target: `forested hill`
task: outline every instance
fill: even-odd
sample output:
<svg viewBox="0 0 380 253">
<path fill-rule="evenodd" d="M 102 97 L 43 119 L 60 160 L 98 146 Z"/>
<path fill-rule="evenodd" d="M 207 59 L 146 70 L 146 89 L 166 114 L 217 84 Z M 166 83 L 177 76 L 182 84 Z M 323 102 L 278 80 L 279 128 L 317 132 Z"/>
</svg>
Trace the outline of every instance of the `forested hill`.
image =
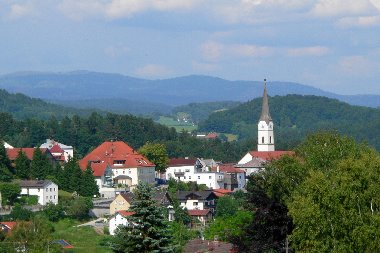
<svg viewBox="0 0 380 253">
<path fill-rule="evenodd" d="M 270 108 L 270 113 L 274 121 L 275 127 L 276 142 L 283 145 L 288 141 L 290 146 L 302 139 L 309 133 L 318 130 L 336 130 L 342 134 L 351 136 L 360 141 L 366 142 L 380 150 L 380 109 L 377 109 L 350 105 L 337 100 L 324 97 L 312 96 L 289 95 L 285 96 L 277 96 L 269 98 Z M 211 114 L 208 119 L 199 124 L 199 131 L 214 131 L 224 133 L 231 133 L 238 134 L 240 139 L 251 138 L 256 138 L 257 134 L 257 124 L 261 111 L 262 99 L 258 98 L 240 105 L 232 109 Z"/>
<path fill-rule="evenodd" d="M 86 71 L 74 71 L 61 73 L 41 72 L 26 72 L 0 75 L 0 87 L 14 93 L 22 93 L 32 97 L 41 98 L 49 101 L 62 100 L 76 100 L 109 99 L 119 98 L 143 102 L 156 103 L 175 106 L 193 103 L 224 101 L 238 101 L 245 102 L 253 98 L 262 96 L 263 81 L 244 81 L 240 80 L 232 81 L 216 77 L 195 75 L 172 78 L 168 79 L 150 80 L 131 77 L 118 74 L 103 73 Z M 348 96 L 336 94 L 302 84 L 282 81 L 272 81 L 267 83 L 270 95 L 279 95 L 283 96 L 289 94 L 314 95 L 335 98 L 353 104 L 375 107 L 380 107 L 380 95 L 358 95 Z M 256 77 L 260 80 L 263 78 Z"/>
<path fill-rule="evenodd" d="M 12 114 L 14 118 L 19 119 L 35 118 L 42 119 L 47 119 L 53 116 L 58 119 L 62 118 L 66 116 L 81 115 L 82 116 L 91 114 L 90 110 L 84 110 L 66 107 L 54 104 L 48 103 L 40 99 L 32 98 L 19 93 L 12 94 L 4 90 L 0 89 L 0 112 L 6 112 Z"/>
</svg>

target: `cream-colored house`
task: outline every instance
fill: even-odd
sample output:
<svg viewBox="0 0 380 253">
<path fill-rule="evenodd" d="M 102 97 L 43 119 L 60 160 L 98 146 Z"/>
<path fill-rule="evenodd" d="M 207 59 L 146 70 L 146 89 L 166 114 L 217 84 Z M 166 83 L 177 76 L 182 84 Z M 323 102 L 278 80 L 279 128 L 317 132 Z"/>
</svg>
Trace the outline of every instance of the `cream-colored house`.
<svg viewBox="0 0 380 253">
<path fill-rule="evenodd" d="M 132 200 L 133 194 L 129 192 L 127 193 L 122 193 L 116 196 L 116 198 L 111 202 L 110 207 L 110 214 L 112 215 L 119 211 L 125 210 L 129 210 Z"/>
</svg>

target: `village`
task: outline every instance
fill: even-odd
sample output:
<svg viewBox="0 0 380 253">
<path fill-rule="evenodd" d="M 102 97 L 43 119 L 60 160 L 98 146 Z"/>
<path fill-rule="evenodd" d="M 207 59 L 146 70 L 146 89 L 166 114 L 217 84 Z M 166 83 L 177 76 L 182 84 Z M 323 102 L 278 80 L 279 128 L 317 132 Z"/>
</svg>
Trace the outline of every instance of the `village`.
<svg viewBox="0 0 380 253">
<path fill-rule="evenodd" d="M 224 163 L 211 158 L 189 157 L 170 158 L 165 171 L 156 171 L 156 165 L 126 143 L 122 141 L 112 140 L 105 141 L 77 162 L 83 172 L 90 168 L 98 190 L 93 196 L 93 206 L 89 214 L 94 219 L 86 224 L 96 227 L 106 227 L 110 235 L 114 235 L 119 226 L 129 226 L 128 218 L 134 213 L 129 210 L 134 200 L 134 189 L 141 183 L 146 183 L 154 187 L 153 198 L 157 204 L 166 209 L 168 221 L 173 221 L 175 217 L 174 202 L 178 203 L 181 208 L 192 218 L 188 228 L 201 229 L 209 224 L 214 218 L 218 199 L 238 191 L 245 192 L 247 180 L 250 175 L 262 171 L 268 163 L 285 155 L 292 155 L 293 151 L 279 151 L 275 150 L 273 121 L 270 115 L 267 90 L 265 84 L 263 96 L 262 111 L 258 124 L 258 137 L 257 150 L 248 151 L 237 163 Z M 59 167 L 65 169 L 66 164 L 75 157 L 74 147 L 67 144 L 63 144 L 51 139 L 48 139 L 37 148 L 16 148 L 7 143 L 3 143 L 7 156 L 13 166 L 17 163 L 18 156 L 23 153 L 31 163 L 38 149 L 53 167 Z M 34 206 L 27 207 L 33 211 L 43 210 L 44 206 L 52 204 L 57 205 L 60 200 L 58 184 L 51 180 L 36 178 L 32 180 L 17 180 L 21 190 L 17 198 L 34 196 L 37 200 Z M 186 183 L 194 186 L 191 190 L 185 191 L 178 190 L 173 194 L 169 194 L 168 183 L 173 181 Z M 6 234 L 10 233 L 18 221 L 0 221 L 1 230 Z M 0 210 L 0 214 L 9 214 L 13 206 L 5 205 Z M 65 248 L 75 247 L 63 239 L 59 243 Z M 225 243 L 225 247 L 232 249 L 232 245 Z M 0 203 L 9 203 L 4 197 Z M 194 250 L 194 246 L 190 241 L 188 246 Z M 224 245 L 221 241 L 219 245 Z"/>
</svg>

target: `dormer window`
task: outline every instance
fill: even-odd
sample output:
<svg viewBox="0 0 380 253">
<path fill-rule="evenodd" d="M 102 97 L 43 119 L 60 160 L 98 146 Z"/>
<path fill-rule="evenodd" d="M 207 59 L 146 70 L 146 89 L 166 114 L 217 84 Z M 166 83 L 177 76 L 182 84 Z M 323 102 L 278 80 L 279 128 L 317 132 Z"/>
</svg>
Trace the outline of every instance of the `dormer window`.
<svg viewBox="0 0 380 253">
<path fill-rule="evenodd" d="M 126 160 L 115 160 L 114 159 L 113 164 L 125 164 Z"/>
</svg>

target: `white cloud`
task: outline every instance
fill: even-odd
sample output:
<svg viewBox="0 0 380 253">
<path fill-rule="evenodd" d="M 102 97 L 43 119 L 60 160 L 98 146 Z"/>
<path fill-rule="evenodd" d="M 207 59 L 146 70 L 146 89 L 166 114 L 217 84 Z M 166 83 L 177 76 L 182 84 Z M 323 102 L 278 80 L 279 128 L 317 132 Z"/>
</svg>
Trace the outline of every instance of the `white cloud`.
<svg viewBox="0 0 380 253">
<path fill-rule="evenodd" d="M 29 1 L 21 4 L 14 4 L 10 5 L 10 11 L 8 15 L 9 18 L 12 19 L 18 19 L 27 16 L 34 15 L 36 10 L 34 5 L 33 2 Z"/>
<path fill-rule="evenodd" d="M 364 56 L 358 55 L 354 55 L 356 56 L 348 56 L 341 58 L 338 64 L 338 69 L 345 74 L 357 76 L 358 75 L 367 75 L 371 72 L 373 68 L 371 62 Z"/>
<path fill-rule="evenodd" d="M 136 70 L 135 73 L 136 74 L 139 76 L 146 77 L 163 77 L 172 74 L 172 71 L 167 67 L 162 65 L 154 64 L 148 64 Z"/>
<path fill-rule="evenodd" d="M 103 1 L 93 0 L 64 0 L 58 5 L 58 9 L 68 17 L 71 19 L 79 21 L 85 18 L 92 16 L 98 16 L 96 15 L 104 16 L 105 4 Z"/>
<path fill-rule="evenodd" d="M 367 13 L 372 10 L 372 6 L 368 0 L 319 0 L 314 6 L 310 13 L 318 17 L 327 17 L 342 16 L 359 15 Z"/>
<path fill-rule="evenodd" d="M 342 28 L 359 27 L 366 27 L 375 26 L 380 24 L 380 15 L 376 15 L 378 16 L 369 16 L 351 17 L 347 17 L 339 19 L 337 23 L 337 26 Z"/>
<path fill-rule="evenodd" d="M 315 46 L 311 47 L 307 47 L 293 48 L 287 49 L 287 55 L 295 57 L 310 56 L 322 56 L 328 54 L 330 50 L 329 48 L 321 46 Z"/>
<path fill-rule="evenodd" d="M 243 44 L 241 45 L 233 45 L 230 47 L 230 51 L 234 56 L 243 57 L 263 57 L 270 56 L 274 54 L 275 49 L 271 47 L 252 45 L 247 44 Z"/>
</svg>

